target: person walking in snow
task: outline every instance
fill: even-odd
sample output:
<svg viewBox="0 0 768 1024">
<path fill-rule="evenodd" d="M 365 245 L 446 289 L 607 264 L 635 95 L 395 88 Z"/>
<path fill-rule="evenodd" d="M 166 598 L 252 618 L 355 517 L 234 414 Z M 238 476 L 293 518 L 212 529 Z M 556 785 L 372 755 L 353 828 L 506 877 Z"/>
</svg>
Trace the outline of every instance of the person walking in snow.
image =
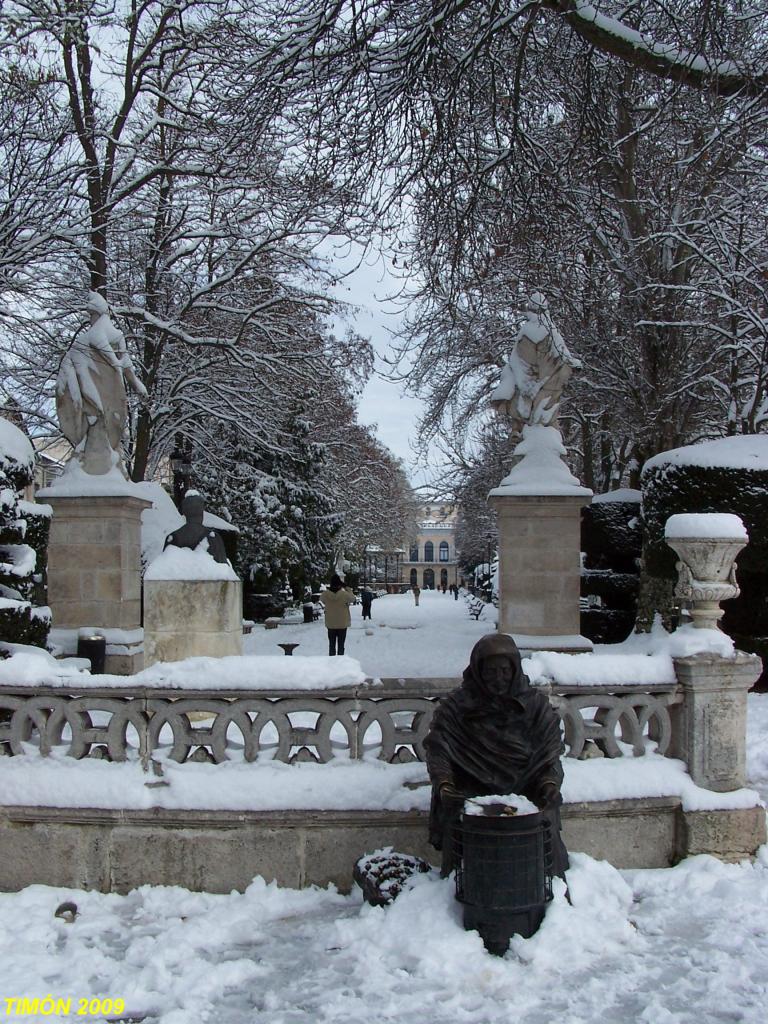
<svg viewBox="0 0 768 1024">
<path fill-rule="evenodd" d="M 374 595 L 367 585 L 364 585 L 360 594 L 362 609 L 362 616 L 363 620 L 367 619 L 372 620 L 371 611 L 372 602 Z"/>
<path fill-rule="evenodd" d="M 415 602 L 415 606 L 418 607 L 419 605 L 420 589 L 418 585 L 414 584 L 412 588 Z"/>
<path fill-rule="evenodd" d="M 332 575 L 328 589 L 321 593 L 320 600 L 324 607 L 325 623 L 328 635 L 329 647 L 329 656 L 344 655 L 346 634 L 351 622 L 350 606 L 355 600 L 354 595 L 351 590 L 345 588 L 341 579 L 337 573 Z"/>
</svg>

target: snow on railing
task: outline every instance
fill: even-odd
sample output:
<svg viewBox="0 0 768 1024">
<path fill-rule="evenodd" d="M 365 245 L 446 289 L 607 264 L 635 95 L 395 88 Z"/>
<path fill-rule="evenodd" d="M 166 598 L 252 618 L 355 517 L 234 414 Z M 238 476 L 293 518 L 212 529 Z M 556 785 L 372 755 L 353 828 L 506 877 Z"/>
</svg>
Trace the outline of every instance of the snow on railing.
<svg viewBox="0 0 768 1024">
<path fill-rule="evenodd" d="M 327 763 L 337 756 L 354 759 L 375 758 L 392 764 L 425 759 L 423 745 L 438 698 L 458 685 L 455 679 L 382 680 L 359 687 L 309 691 L 155 690 L 126 686 L 101 690 L 0 687 L 0 753 L 15 755 L 37 752 L 45 757 L 53 751 L 76 758 L 97 757 L 115 761 L 141 760 L 146 768 L 155 757 L 165 757 L 177 762 L 200 761 L 219 763 L 230 760 Z M 683 701 L 681 689 L 674 683 L 607 686 L 550 686 L 550 700 L 562 719 L 567 754 L 571 757 L 642 755 L 650 741 L 662 755 L 669 751 L 673 733 L 670 709 Z"/>
</svg>

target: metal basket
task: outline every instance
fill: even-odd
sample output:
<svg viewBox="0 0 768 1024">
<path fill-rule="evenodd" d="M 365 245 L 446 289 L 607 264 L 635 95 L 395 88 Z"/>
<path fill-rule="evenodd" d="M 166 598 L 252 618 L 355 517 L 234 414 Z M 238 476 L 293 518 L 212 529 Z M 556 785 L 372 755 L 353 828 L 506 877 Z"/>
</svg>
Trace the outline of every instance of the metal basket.
<svg viewBox="0 0 768 1024">
<path fill-rule="evenodd" d="M 518 816 L 482 816 L 462 815 L 455 831 L 455 849 L 459 859 L 456 874 L 456 897 L 464 906 L 464 927 L 479 931 L 489 952 L 504 953 L 513 934 L 529 937 L 537 930 L 544 916 L 546 904 L 552 900 L 552 844 L 551 823 L 545 815 L 538 813 Z"/>
</svg>

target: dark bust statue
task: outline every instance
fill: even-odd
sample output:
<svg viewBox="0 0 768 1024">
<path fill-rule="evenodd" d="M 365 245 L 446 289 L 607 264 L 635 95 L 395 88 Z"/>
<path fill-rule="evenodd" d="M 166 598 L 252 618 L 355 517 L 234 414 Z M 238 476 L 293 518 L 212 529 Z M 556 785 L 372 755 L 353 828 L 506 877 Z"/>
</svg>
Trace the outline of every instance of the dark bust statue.
<svg viewBox="0 0 768 1024">
<path fill-rule="evenodd" d="M 567 853 L 560 837 L 560 808 L 563 771 L 560 756 L 563 751 L 559 717 L 545 694 L 531 687 L 521 665 L 521 656 L 512 638 L 504 634 L 489 634 L 478 641 L 471 653 L 469 666 L 464 671 L 462 685 L 440 701 L 425 741 L 427 766 L 432 783 L 432 801 L 430 815 L 430 843 L 442 853 L 442 875 L 446 875 L 457 865 L 452 836 L 467 797 L 516 794 L 530 799 L 551 822 L 554 873 L 562 877 L 568 865 Z"/>
<path fill-rule="evenodd" d="M 223 563 L 228 562 L 223 540 L 218 532 L 214 528 L 203 526 L 204 506 L 203 498 L 196 492 L 187 492 L 182 502 L 181 510 L 186 520 L 185 525 L 179 528 L 166 537 L 164 548 L 171 546 L 195 550 L 202 541 L 207 541 L 207 549 L 210 555 L 218 562 Z"/>
</svg>

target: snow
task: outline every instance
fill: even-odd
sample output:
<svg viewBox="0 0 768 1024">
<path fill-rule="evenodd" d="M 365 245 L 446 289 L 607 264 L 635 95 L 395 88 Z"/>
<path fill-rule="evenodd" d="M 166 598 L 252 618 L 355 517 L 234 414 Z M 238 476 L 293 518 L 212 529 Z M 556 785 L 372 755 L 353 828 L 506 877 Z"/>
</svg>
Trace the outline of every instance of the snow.
<svg viewBox="0 0 768 1024">
<path fill-rule="evenodd" d="M 332 888 L 295 891 L 256 878 L 243 894 L 198 894 L 174 887 L 142 887 L 124 896 L 40 886 L 0 895 L 0 954 L 3 964 L 4 997 L 70 996 L 123 998 L 127 1014 L 155 1024 L 188 1024 L 190 1020 L 236 1024 L 380 1024 L 417 1020 L 433 1024 L 550 1024 L 554 1020 L 577 1024 L 698 1024 L 717 1021 L 763 1024 L 768 946 L 764 917 L 768 891 L 768 856 L 762 854 L 755 863 L 725 864 L 707 856 L 694 857 L 671 869 L 623 871 L 580 854 L 571 854 L 567 898 L 564 883 L 554 880 L 555 897 L 537 934 L 527 940 L 515 937 L 505 958 L 488 956 L 477 933 L 464 930 L 452 879 L 441 880 L 435 871 L 416 875 L 390 907 L 364 905 L 359 890 L 343 896 Z M 71 925 L 53 914 L 63 900 L 74 900 L 78 914 Z"/>
<path fill-rule="evenodd" d="M 464 815 L 477 816 L 484 815 L 483 807 L 496 804 L 503 804 L 509 807 L 513 807 L 517 816 L 520 816 L 539 813 L 539 808 L 524 796 L 513 793 L 508 794 L 476 797 L 465 801 L 463 811 Z"/>
<path fill-rule="evenodd" d="M 650 685 L 674 683 L 676 678 L 672 658 L 669 654 L 644 655 L 640 654 L 602 653 L 600 657 L 592 654 L 568 654 L 549 652 L 537 652 L 525 661 L 525 669 L 530 678 L 537 681 L 550 680 L 563 685 L 620 685 L 629 684 Z"/>
<path fill-rule="evenodd" d="M 79 497 L 90 496 L 121 496 L 142 497 L 135 483 L 126 479 L 116 463 L 104 474 L 91 474 L 86 472 L 75 457 L 66 463 L 62 472 L 51 485 L 38 491 L 37 496 L 44 498 Z"/>
<path fill-rule="evenodd" d="M 274 761 L 268 748 L 256 763 L 248 763 L 234 750 L 229 760 L 217 765 L 198 763 L 179 764 L 167 759 L 168 747 L 154 758 L 162 767 L 164 786 L 146 786 L 156 778 L 143 772 L 134 746 L 130 760 L 120 764 L 87 758 L 79 761 L 66 756 L 64 745 L 45 759 L 34 750 L 0 761 L 0 806 L 86 807 L 116 809 L 146 809 L 150 808 L 254 811 L 313 810 L 429 811 L 430 795 L 426 766 L 420 762 L 391 765 L 377 759 L 373 750 L 362 760 L 350 760 L 341 754 L 328 764 L 300 763 L 292 765 Z M 563 801 L 568 804 L 629 798 L 680 798 L 685 811 L 756 807 L 761 800 L 760 791 L 748 787 L 723 793 L 702 789 L 694 784 L 681 761 L 659 755 L 650 741 L 643 757 L 564 759 Z M 265 742 L 276 742 L 277 731 L 264 736 Z M 314 713 L 306 713 L 305 727 L 311 727 Z"/>
<path fill-rule="evenodd" d="M 618 654 L 660 655 L 665 654 L 672 658 L 694 657 L 700 655 L 733 658 L 735 654 L 735 647 L 731 638 L 719 630 L 698 628 L 691 624 L 685 624 L 669 634 L 664 628 L 657 614 L 651 633 L 645 634 L 631 634 L 623 643 L 614 645 L 595 645 L 594 654 L 603 656 L 607 653 L 611 658 Z"/>
<path fill-rule="evenodd" d="M 87 689 L 119 688 L 127 686 L 157 689 L 180 688 L 191 690 L 208 690 L 214 688 L 227 690 L 262 689 L 288 690 L 325 689 L 363 684 L 365 678 L 358 663 L 349 657 L 304 657 L 300 661 L 283 658 L 283 652 L 278 649 L 279 658 L 264 656 L 193 657 L 177 662 L 158 663 L 130 677 L 108 674 L 92 675 L 88 672 L 78 673 L 76 681 L 70 668 L 60 669 L 60 663 L 42 651 L 38 654 L 28 653 L 0 662 L 0 685 L 21 685 Z M 108 642 L 130 644 L 133 640 L 108 637 Z M 99 634 L 120 632 L 98 629 Z"/>
<path fill-rule="evenodd" d="M 739 516 L 731 513 L 687 513 L 671 515 L 667 520 L 665 527 L 665 535 L 666 539 L 709 538 L 725 538 L 742 541 L 747 544 L 748 535 L 742 520 Z"/>
<path fill-rule="evenodd" d="M 417 609 L 411 594 L 382 596 L 374 602 L 371 621 L 363 620 L 360 604 L 351 607 L 352 626 L 348 631 L 344 658 L 327 658 L 327 635 L 322 619 L 309 624 L 294 620 L 268 630 L 259 625 L 243 638 L 244 658 L 191 658 L 180 662 L 155 665 L 131 678 L 135 686 L 210 689 L 212 678 L 229 689 L 263 688 L 306 689 L 360 684 L 364 679 L 419 678 L 460 679 L 472 646 L 482 636 L 496 629 L 497 609 L 487 604 L 479 620 L 470 619 L 466 604 L 438 591 L 422 591 Z M 652 634 L 631 635 L 623 644 L 595 646 L 594 656 L 537 652 L 524 659 L 524 667 L 533 682 L 558 682 L 565 685 L 660 683 L 674 681 L 672 658 L 703 654 L 734 655 L 733 641 L 724 633 L 685 625 L 670 635 L 657 620 Z M 35 662 L 36 668 L 13 661 L 0 664 L 0 682 L 16 683 L 16 671 L 28 684 L 73 685 L 67 675 L 59 680 L 55 662 Z M 125 676 L 83 674 L 77 684 L 83 687 L 124 687 Z M 97 628 L 109 643 L 137 642 L 141 636 Z M 53 640 L 72 651 L 77 631 L 53 631 Z M 280 643 L 298 643 L 291 659 L 285 658 Z M 537 638 L 526 638 L 533 645 Z"/>
<path fill-rule="evenodd" d="M 523 438 L 514 450 L 514 457 L 520 459 L 498 486 L 490 492 L 490 496 L 517 495 L 576 495 L 588 497 L 592 495 L 592 490 L 581 486 L 578 480 L 569 470 L 562 458 L 566 453 L 559 430 L 554 427 L 536 424 L 523 427 Z"/>
<path fill-rule="evenodd" d="M 664 60 L 671 66 L 676 65 L 708 74 L 721 76 L 728 75 L 741 77 L 744 69 L 731 60 L 711 60 L 700 54 L 696 54 L 672 44 L 660 42 L 651 36 L 631 28 L 623 22 L 597 11 L 593 5 L 582 0 L 575 0 L 571 12 L 572 16 L 588 23 L 594 23 L 598 28 L 619 40 L 629 43 L 632 47 Z"/>
<path fill-rule="evenodd" d="M 768 434 L 730 436 L 686 446 L 658 454 L 647 461 L 642 468 L 643 475 L 651 469 L 667 465 L 681 466 L 687 465 L 711 468 L 749 469 L 763 471 L 768 470 Z"/>
<path fill-rule="evenodd" d="M 257 629 L 243 640 L 250 653 L 242 657 L 198 658 L 154 665 L 131 678 L 78 672 L 73 664 L 61 664 L 42 651 L 28 647 L 0 664 L 0 685 L 47 685 L 67 689 L 138 687 L 206 690 L 215 685 L 224 691 L 265 690 L 286 692 L 363 685 L 366 676 L 373 677 L 370 693 L 375 696 L 379 678 L 433 676 L 458 680 L 474 643 L 490 626 L 468 618 L 464 603 L 436 591 L 424 591 L 418 610 L 410 595 L 386 595 L 373 604 L 377 620 L 368 636 L 359 605 L 351 609 L 353 620 L 345 657 L 327 657 L 326 632 L 321 623 L 285 625 L 276 630 Z M 31 756 L 0 759 L 0 804 L 45 802 L 55 806 L 202 807 L 260 810 L 287 807 L 400 809 L 428 807 L 429 789 L 403 791 L 402 781 L 426 780 L 425 765 L 384 766 L 376 762 L 349 762 L 340 757 L 331 765 L 246 764 L 236 750 L 224 765 L 164 763 L 171 786 L 148 791 L 139 765 L 67 760 L 61 750 L 53 761 Z M 669 635 L 657 621 L 651 634 L 631 638 L 623 644 L 597 647 L 594 656 L 538 652 L 522 662 L 533 683 L 571 685 L 661 685 L 674 683 L 673 656 L 712 652 L 714 643 L 725 643 L 727 656 L 733 656 L 731 640 L 718 632 L 685 627 Z M 695 788 L 681 762 L 658 755 L 650 742 L 643 758 L 565 760 L 566 782 L 563 792 L 567 803 L 623 797 L 676 796 L 689 808 L 754 806 L 758 796 L 750 789 L 719 795 Z M 277 645 L 282 642 L 299 642 L 301 647 L 288 659 Z M 316 715 L 309 711 L 301 724 L 313 728 Z M 371 731 L 365 742 L 377 742 Z M 395 766 L 401 775 L 386 774 Z"/>
<path fill-rule="evenodd" d="M 239 578 L 228 561 L 223 563 L 218 562 L 209 554 L 207 539 L 204 538 L 194 550 L 172 546 L 168 547 L 150 563 L 146 570 L 144 579 L 148 581 L 153 580 L 222 581 L 239 581 Z"/>
<path fill-rule="evenodd" d="M 32 471 L 35 459 L 33 446 L 22 430 L 0 415 L 0 466 L 7 459 Z"/>
<path fill-rule="evenodd" d="M 35 571 L 36 563 L 36 552 L 31 546 L 24 544 L 4 545 L 4 550 L 10 561 L 0 563 L 0 569 L 5 574 L 22 578 L 28 577 Z"/>
<path fill-rule="evenodd" d="M 418 789 L 405 788 L 405 783 L 427 782 L 426 769 L 422 763 L 390 764 L 373 759 L 362 762 L 338 758 L 324 766 L 311 763 L 287 764 L 266 759 L 254 764 L 235 759 L 219 765 L 192 763 L 180 765 L 161 756 L 155 759 L 162 765 L 164 786 L 148 787 L 147 781 L 158 781 L 154 775 L 148 777 L 137 761 L 110 763 L 95 759 L 77 760 L 67 757 L 61 749 L 45 759 L 33 753 L 3 759 L 0 775 L 0 806 L 39 805 L 57 807 L 82 807 L 120 809 L 147 809 L 152 808 L 254 811 L 295 810 L 428 810 L 430 789 L 426 784 Z"/>
<path fill-rule="evenodd" d="M 30 502 L 20 498 L 18 502 L 18 507 L 23 516 L 33 515 L 51 517 L 53 513 L 53 509 L 50 505 L 40 502 Z"/>
<path fill-rule="evenodd" d="M 641 503 L 642 493 L 640 490 L 629 488 L 620 488 L 601 494 L 595 495 L 592 500 L 593 504 L 616 502 L 622 502 Z"/>
</svg>

